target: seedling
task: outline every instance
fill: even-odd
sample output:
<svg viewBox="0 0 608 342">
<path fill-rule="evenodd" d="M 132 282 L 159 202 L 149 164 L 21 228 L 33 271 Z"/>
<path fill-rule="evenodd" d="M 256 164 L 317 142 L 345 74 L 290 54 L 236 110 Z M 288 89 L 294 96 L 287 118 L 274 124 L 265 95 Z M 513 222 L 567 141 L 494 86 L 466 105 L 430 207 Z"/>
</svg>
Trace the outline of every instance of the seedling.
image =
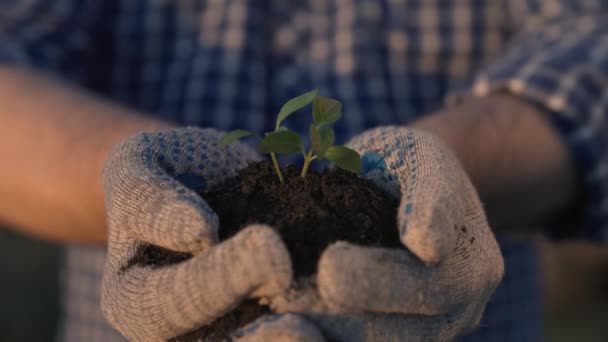
<svg viewBox="0 0 608 342">
<path fill-rule="evenodd" d="M 362 168 L 362 162 L 358 153 L 344 146 L 334 145 L 335 135 L 331 125 L 342 117 L 342 106 L 339 101 L 318 95 L 318 90 L 316 89 L 291 99 L 285 103 L 278 114 L 274 130 L 265 134 L 263 138 L 250 131 L 242 130 L 235 130 L 228 133 L 219 140 L 219 146 L 221 147 L 241 138 L 252 136 L 258 140 L 257 151 L 264 154 L 270 154 L 276 172 L 281 183 L 284 181 L 276 156 L 278 154 L 302 153 L 304 163 L 301 173 L 301 177 L 305 177 L 308 171 L 311 162 L 316 159 L 326 159 L 332 162 L 339 168 L 358 174 Z M 309 128 L 309 136 L 311 145 L 306 151 L 300 135 L 284 126 L 283 122 L 290 116 L 312 102 L 312 114 L 313 122 Z"/>
</svg>

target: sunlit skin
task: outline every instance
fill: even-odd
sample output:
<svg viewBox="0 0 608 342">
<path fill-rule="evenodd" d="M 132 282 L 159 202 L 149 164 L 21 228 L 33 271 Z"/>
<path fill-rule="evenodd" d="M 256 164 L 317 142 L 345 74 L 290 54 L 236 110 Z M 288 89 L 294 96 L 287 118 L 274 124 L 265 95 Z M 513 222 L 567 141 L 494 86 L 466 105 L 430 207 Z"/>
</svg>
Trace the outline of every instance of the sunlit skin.
<svg viewBox="0 0 608 342">
<path fill-rule="evenodd" d="M 106 242 L 106 222 L 101 180 L 101 173 L 108 153 L 116 143 L 135 133 L 173 126 L 172 124 L 155 120 L 59 81 L 35 72 L 9 67 L 0 67 L 0 152 L 2 156 L 2 166 L 0 170 L 0 221 L 12 228 L 37 237 L 64 242 L 93 243 L 101 244 Z"/>
<path fill-rule="evenodd" d="M 6 66 L 0 68 L 0 151 L 3 158 L 0 174 L 0 221 L 17 230 L 34 236 L 55 241 L 104 244 L 106 240 L 106 221 L 100 174 L 109 152 L 116 143 L 135 133 L 176 126 L 171 123 L 157 120 L 37 72 Z M 509 95 L 492 95 L 484 98 L 470 98 L 458 107 L 439 111 L 411 124 L 411 126 L 432 131 L 446 142 L 460 159 L 476 187 L 494 227 L 504 227 L 541 220 L 570 205 L 576 197 L 577 181 L 575 166 L 569 151 L 554 130 L 536 109 Z M 502 110 L 508 102 L 510 110 Z"/>
</svg>

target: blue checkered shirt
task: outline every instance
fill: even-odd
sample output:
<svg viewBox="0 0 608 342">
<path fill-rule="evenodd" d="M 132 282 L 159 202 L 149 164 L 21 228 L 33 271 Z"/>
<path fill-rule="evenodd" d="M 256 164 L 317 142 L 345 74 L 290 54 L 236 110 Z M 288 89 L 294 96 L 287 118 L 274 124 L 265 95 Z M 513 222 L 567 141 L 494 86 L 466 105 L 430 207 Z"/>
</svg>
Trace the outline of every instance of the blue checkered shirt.
<svg viewBox="0 0 608 342">
<path fill-rule="evenodd" d="M 482 96 L 504 90 L 542 107 L 574 152 L 586 189 L 585 217 L 568 234 L 607 240 L 608 134 L 605 117 L 608 112 L 608 20 L 608 1 L 598 0 L 273 0 L 0 0 L 0 63 L 26 65 L 55 74 L 143 112 L 185 124 L 225 129 L 244 128 L 259 132 L 272 126 L 275 113 L 285 100 L 317 86 L 326 95 L 342 100 L 346 117 L 336 126 L 337 141 L 341 142 L 367 128 L 385 124 L 404 124 L 441 106 L 450 95 Z M 480 329 L 462 341 L 541 341 L 541 307 L 537 250 L 531 243 L 499 238 L 506 264 L 506 277 L 490 301 Z M 103 268 L 104 250 L 87 247 L 67 247 L 63 283 L 64 316 L 59 340 L 71 341 L 119 341 L 123 339 L 104 322 L 99 309 L 100 276 Z M 298 115 L 291 119 L 292 128 L 306 131 L 306 118 Z M 550 229 L 551 233 L 563 235 L 564 230 Z"/>
</svg>

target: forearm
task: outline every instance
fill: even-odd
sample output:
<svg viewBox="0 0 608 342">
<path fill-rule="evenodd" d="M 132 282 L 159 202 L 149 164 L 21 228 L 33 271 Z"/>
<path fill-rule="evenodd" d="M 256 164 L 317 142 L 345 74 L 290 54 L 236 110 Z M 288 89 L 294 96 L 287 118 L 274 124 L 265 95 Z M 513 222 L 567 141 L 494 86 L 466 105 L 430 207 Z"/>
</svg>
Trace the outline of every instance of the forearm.
<svg viewBox="0 0 608 342">
<path fill-rule="evenodd" d="M 78 88 L 71 87 L 56 80 L 21 69 L 0 66 L 0 154 L 3 160 L 0 169 L 0 222 L 35 236 L 68 242 L 104 242 L 106 237 L 105 211 L 101 186 L 101 173 L 107 155 L 115 143 L 135 133 L 169 126 L 168 123 L 144 117 L 135 112 L 105 101 Z"/>
<path fill-rule="evenodd" d="M 461 161 L 473 182 L 485 207 L 488 217 L 494 228 L 501 229 L 541 222 L 573 204 L 578 192 L 578 180 L 573 159 L 570 152 L 562 139 L 543 116 L 536 108 L 510 95 L 494 95 L 483 98 L 471 99 L 458 106 L 440 111 L 415 122 L 412 126 L 433 131 L 449 145 Z"/>
</svg>

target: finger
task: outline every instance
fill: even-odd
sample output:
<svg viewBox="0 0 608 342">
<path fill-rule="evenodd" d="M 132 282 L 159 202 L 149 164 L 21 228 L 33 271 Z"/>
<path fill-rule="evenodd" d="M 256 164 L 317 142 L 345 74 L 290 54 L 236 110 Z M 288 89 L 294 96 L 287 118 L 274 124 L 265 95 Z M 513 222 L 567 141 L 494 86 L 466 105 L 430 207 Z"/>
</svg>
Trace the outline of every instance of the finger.
<svg viewBox="0 0 608 342">
<path fill-rule="evenodd" d="M 428 133 L 405 128 L 393 127 L 383 127 L 369 131 L 352 145 L 363 155 L 364 170 L 363 175 L 371 180 L 390 193 L 398 192 L 400 196 L 400 204 L 398 212 L 398 227 L 402 242 L 425 264 L 436 264 L 450 254 L 456 244 L 456 235 L 452 228 L 463 220 L 465 204 L 457 199 L 466 198 L 459 190 L 465 191 L 463 180 L 467 179 L 455 157 L 449 151 L 437 138 Z"/>
<path fill-rule="evenodd" d="M 107 265 L 106 272 L 117 272 L 104 275 L 102 305 L 106 317 L 115 327 L 122 328 L 121 332 L 130 339 L 141 340 L 166 339 L 176 336 L 213 321 L 233 308 L 245 298 L 267 296 L 283 291 L 291 284 L 292 275 L 289 254 L 277 233 L 267 226 L 256 225 L 246 228 L 232 238 L 213 247 L 206 252 L 180 264 L 155 269 L 137 266 L 125 270 L 114 264 Z"/>
<path fill-rule="evenodd" d="M 321 257 L 318 268 L 317 281 L 320 296 L 333 312 L 346 313 L 369 311 L 373 312 L 434 315 L 450 312 L 458 308 L 471 294 L 470 283 L 467 279 L 467 268 L 466 264 L 456 268 L 446 265 L 452 272 L 446 274 L 446 268 L 427 267 L 405 249 L 390 249 L 362 247 L 344 242 L 338 242 L 328 247 Z"/>
<path fill-rule="evenodd" d="M 473 321 L 464 319 L 461 315 L 441 316 L 402 315 L 392 314 L 363 313 L 350 315 L 334 315 L 314 314 L 307 317 L 317 325 L 328 339 L 339 341 L 359 342 L 370 341 L 420 342 L 425 341 L 432 342 L 451 341 L 458 336 L 472 329 L 465 326 L 469 324 L 476 325 Z"/>
<path fill-rule="evenodd" d="M 218 217 L 196 193 L 160 171 L 158 173 L 146 167 L 131 166 L 111 160 L 108 165 L 104 174 L 104 187 L 109 225 L 116 227 L 125 227 L 135 239 L 140 240 L 176 251 L 196 253 L 206 249 L 218 241 Z"/>
<path fill-rule="evenodd" d="M 266 316 L 259 319 L 253 323 L 241 329 L 232 335 L 235 342 L 265 342 L 269 341 L 294 342 L 321 342 L 325 341 L 321 333 L 313 323 L 298 315 L 294 314 L 278 314 L 276 315 Z"/>
<path fill-rule="evenodd" d="M 200 252 L 217 241 L 218 218 L 205 202 L 194 190 L 202 190 L 211 183 L 232 174 L 251 160 L 255 159 L 255 153 L 246 147 L 234 145 L 220 151 L 215 143 L 221 135 L 216 131 L 191 128 L 183 128 L 134 136 L 117 147 L 111 154 L 104 171 L 104 189 L 110 219 L 119 226 L 129 228 L 138 239 L 173 250 L 185 252 Z"/>
<path fill-rule="evenodd" d="M 453 227 L 464 221 L 465 204 L 460 199 L 467 197 L 463 195 L 465 190 L 461 184 L 466 177 L 463 173 L 459 164 L 439 140 L 429 134 L 418 132 L 414 133 L 410 131 L 401 142 L 401 155 L 407 155 L 409 164 L 405 169 L 409 176 L 407 180 L 402 180 L 402 194 L 398 214 L 398 222 L 401 239 L 405 246 L 425 264 L 437 264 L 451 254 L 456 245 L 457 235 Z"/>
</svg>

